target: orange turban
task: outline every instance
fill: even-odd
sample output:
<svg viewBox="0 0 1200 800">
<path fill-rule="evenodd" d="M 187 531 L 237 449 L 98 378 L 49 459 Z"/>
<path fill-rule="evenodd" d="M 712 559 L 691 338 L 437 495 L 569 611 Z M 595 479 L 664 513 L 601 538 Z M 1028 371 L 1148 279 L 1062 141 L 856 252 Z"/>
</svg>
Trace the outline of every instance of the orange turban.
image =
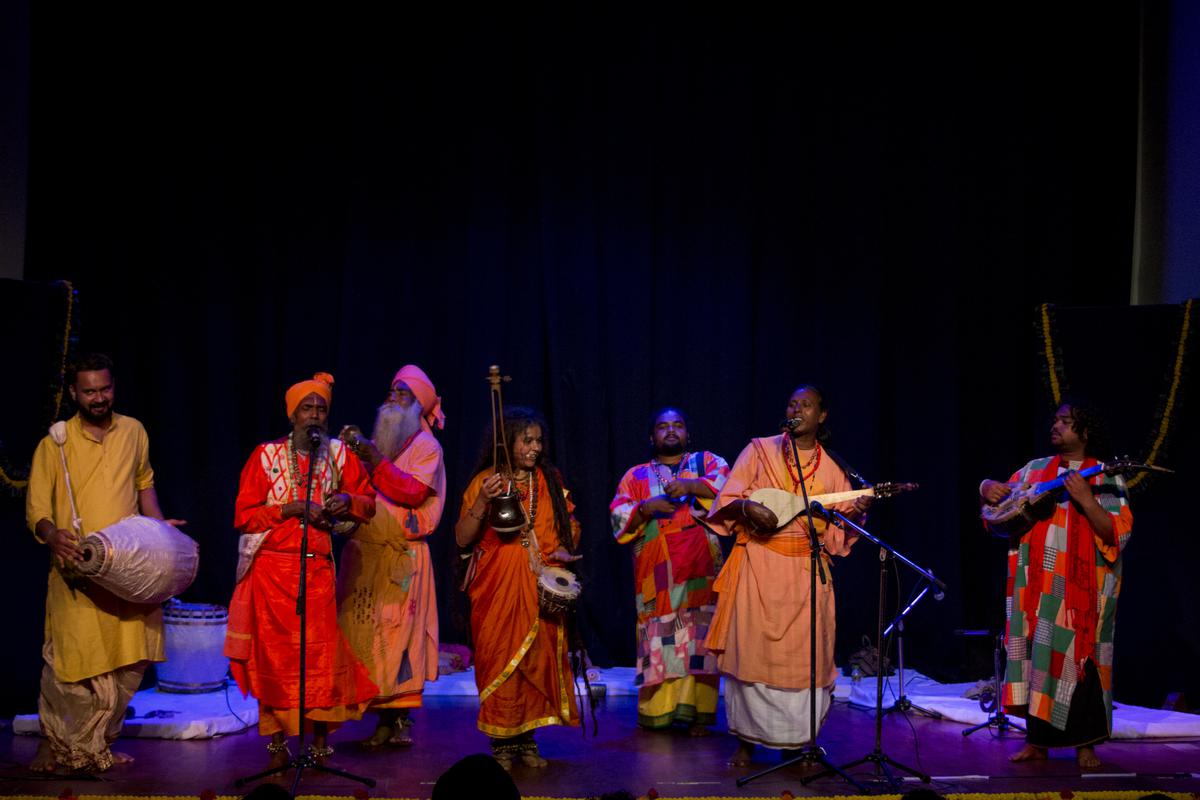
<svg viewBox="0 0 1200 800">
<path fill-rule="evenodd" d="M 285 394 L 285 402 L 288 416 L 291 417 L 302 401 L 309 395 L 314 393 L 324 398 L 327 404 L 331 406 L 332 388 L 334 381 L 333 375 L 323 372 L 314 373 L 313 379 L 299 382 L 290 387 Z"/>
<path fill-rule="evenodd" d="M 413 393 L 422 407 L 424 420 L 431 426 L 440 429 L 444 428 L 445 416 L 441 407 L 441 398 L 437 396 L 434 386 L 424 371 L 414 365 L 406 365 L 397 372 L 392 382 L 393 387 L 398 381 L 403 381 Z"/>
</svg>

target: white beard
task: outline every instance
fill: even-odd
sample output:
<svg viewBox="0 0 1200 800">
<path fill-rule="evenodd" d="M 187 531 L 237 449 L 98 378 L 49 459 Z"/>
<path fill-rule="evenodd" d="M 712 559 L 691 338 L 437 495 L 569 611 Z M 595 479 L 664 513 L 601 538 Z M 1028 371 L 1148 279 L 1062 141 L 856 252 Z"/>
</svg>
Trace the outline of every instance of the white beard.
<svg viewBox="0 0 1200 800">
<path fill-rule="evenodd" d="M 372 437 L 376 446 L 388 461 L 393 461 L 399 454 L 402 446 L 410 437 L 421 429 L 423 409 L 420 404 L 414 401 L 412 405 L 406 408 L 394 403 L 384 403 L 378 409 Z"/>
</svg>

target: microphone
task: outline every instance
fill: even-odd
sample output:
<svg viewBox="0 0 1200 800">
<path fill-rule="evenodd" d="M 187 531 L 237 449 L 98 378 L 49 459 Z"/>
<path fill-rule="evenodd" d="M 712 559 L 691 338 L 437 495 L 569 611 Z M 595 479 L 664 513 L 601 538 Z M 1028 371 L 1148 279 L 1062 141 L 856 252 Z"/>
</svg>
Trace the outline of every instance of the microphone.
<svg viewBox="0 0 1200 800">
<path fill-rule="evenodd" d="M 829 513 L 824 508 L 820 502 L 814 500 L 809 503 L 809 508 L 814 516 L 818 516 L 826 520 L 829 520 Z"/>
<path fill-rule="evenodd" d="M 313 452 L 315 453 L 320 448 L 322 441 L 322 435 L 320 427 L 316 425 L 313 425 L 308 428 L 306 432 Z"/>
<path fill-rule="evenodd" d="M 779 428 L 782 430 L 793 431 L 803 423 L 803 419 L 798 418 L 783 419 L 779 424 Z"/>
</svg>

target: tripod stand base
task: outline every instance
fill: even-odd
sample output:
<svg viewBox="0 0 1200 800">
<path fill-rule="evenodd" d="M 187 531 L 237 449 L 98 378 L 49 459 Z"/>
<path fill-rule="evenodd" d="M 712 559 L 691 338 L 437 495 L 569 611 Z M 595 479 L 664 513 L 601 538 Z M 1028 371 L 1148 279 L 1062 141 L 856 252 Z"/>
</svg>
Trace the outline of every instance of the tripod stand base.
<svg viewBox="0 0 1200 800">
<path fill-rule="evenodd" d="M 875 765 L 875 771 L 877 775 L 882 774 L 890 787 L 898 789 L 904 782 L 892 773 L 888 766 L 908 773 L 927 784 L 931 782 L 931 777 L 891 758 L 880 750 L 876 750 L 861 758 L 840 767 L 831 766 L 819 773 L 801 779 L 801 784 L 805 785 L 825 775 L 836 772 L 862 790 L 866 791 L 862 786 L 848 777 L 845 771 L 866 763 L 871 763 Z"/>
<path fill-rule="evenodd" d="M 834 774 L 838 775 L 861 792 L 868 793 L 866 788 L 840 768 L 828 761 L 826 752 L 822 747 L 815 745 L 809 745 L 803 748 L 794 756 L 768 768 L 736 780 L 736 785 L 740 787 L 762 776 L 798 763 L 809 764 L 824 767 L 821 771 L 813 775 L 801 779 L 801 784 L 806 784 L 810 781 L 826 775 Z"/>
<path fill-rule="evenodd" d="M 1026 730 L 1021 724 L 1014 722 L 1003 712 L 998 712 L 990 717 L 984 722 L 970 727 L 962 731 L 962 735 L 966 737 L 979 730 L 994 727 L 1002 734 L 1012 728 L 1025 734 Z"/>
<path fill-rule="evenodd" d="M 244 777 L 239 778 L 234 781 L 234 786 L 240 788 L 246 784 L 273 775 L 284 773 L 295 768 L 296 772 L 292 786 L 292 796 L 295 796 L 304 770 L 308 769 L 338 776 L 361 783 L 373 789 L 376 785 L 376 780 L 342 770 L 326 766 L 320 763 L 309 753 L 301 753 L 286 764 Z"/>
<path fill-rule="evenodd" d="M 913 703 L 905 695 L 897 699 L 893 705 L 883 711 L 884 715 L 894 712 L 907 712 L 911 710 L 919 713 L 934 719 L 942 719 L 943 715 L 939 712 L 934 710 L 921 707 Z"/>
</svg>

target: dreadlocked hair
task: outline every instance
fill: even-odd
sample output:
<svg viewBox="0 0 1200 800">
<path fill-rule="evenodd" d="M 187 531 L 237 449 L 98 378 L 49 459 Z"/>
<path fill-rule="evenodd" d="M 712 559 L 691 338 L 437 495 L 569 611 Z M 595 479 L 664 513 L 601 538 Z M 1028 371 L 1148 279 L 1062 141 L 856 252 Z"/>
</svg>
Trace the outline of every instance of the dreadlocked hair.
<svg viewBox="0 0 1200 800">
<path fill-rule="evenodd" d="M 544 418 L 532 408 L 520 406 L 508 406 L 504 409 L 503 424 L 507 446 L 511 455 L 516 440 L 529 428 L 536 425 L 542 430 L 543 446 L 537 465 L 543 474 L 550 495 L 558 543 L 568 552 L 574 554 L 576 550 L 573 540 L 571 519 L 567 506 L 562 474 L 546 455 L 549 448 L 548 426 Z M 494 432 L 490 423 L 483 437 L 475 467 L 471 472 L 472 478 L 485 471 L 495 470 L 497 466 L 494 462 Z"/>
</svg>

